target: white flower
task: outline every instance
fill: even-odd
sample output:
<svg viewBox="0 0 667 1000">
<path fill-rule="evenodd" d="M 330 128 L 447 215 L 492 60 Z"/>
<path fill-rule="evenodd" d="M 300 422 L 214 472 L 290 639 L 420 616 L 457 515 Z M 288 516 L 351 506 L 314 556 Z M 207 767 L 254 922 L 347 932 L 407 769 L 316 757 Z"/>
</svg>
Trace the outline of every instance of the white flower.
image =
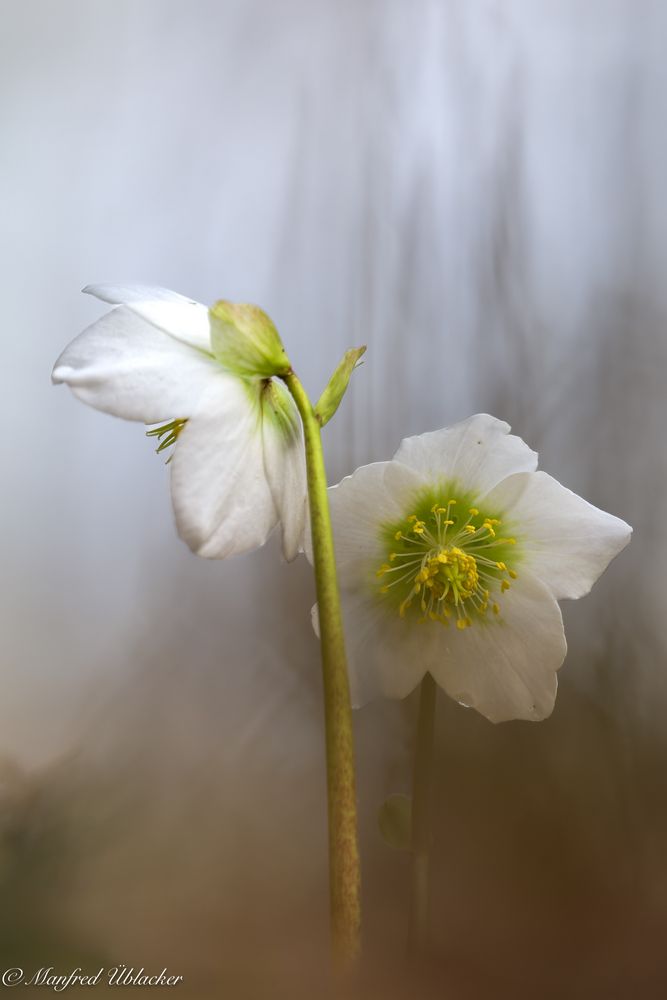
<svg viewBox="0 0 667 1000">
<path fill-rule="evenodd" d="M 171 490 L 178 532 L 192 550 L 205 557 L 222 558 L 261 546 L 280 520 L 285 558 L 293 559 L 302 546 L 306 509 L 306 480 L 301 421 L 295 405 L 283 383 L 260 370 L 255 377 L 231 367 L 227 357 L 240 353 L 234 335 L 249 347 L 248 357 L 258 357 L 267 365 L 268 344 L 287 361 L 272 323 L 255 307 L 231 307 L 247 323 L 256 320 L 260 333 L 254 342 L 228 319 L 228 303 L 223 324 L 209 308 L 168 290 L 152 287 L 99 285 L 83 290 L 116 306 L 76 338 L 60 356 L 53 370 L 52 381 L 68 384 L 76 396 L 97 409 L 128 419 L 164 425 L 153 430 L 164 445 L 175 444 L 171 465 Z"/>
<path fill-rule="evenodd" d="M 536 472 L 537 456 L 520 438 L 509 434 L 509 425 L 483 413 L 449 428 L 404 440 L 392 461 L 364 466 L 329 491 L 350 666 L 353 701 L 356 707 L 380 695 L 402 698 L 429 672 L 451 697 L 497 722 L 515 718 L 540 720 L 552 713 L 559 669 L 567 651 L 558 599 L 583 597 L 611 560 L 628 542 L 632 531 L 625 522 L 589 504 L 543 472 Z"/>
</svg>

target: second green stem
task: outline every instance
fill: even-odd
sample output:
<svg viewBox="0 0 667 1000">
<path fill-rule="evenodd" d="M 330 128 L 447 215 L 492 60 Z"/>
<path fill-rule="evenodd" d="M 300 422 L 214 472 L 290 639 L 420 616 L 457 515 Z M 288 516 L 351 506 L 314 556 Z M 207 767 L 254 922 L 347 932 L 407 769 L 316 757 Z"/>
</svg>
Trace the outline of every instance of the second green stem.
<svg viewBox="0 0 667 1000">
<path fill-rule="evenodd" d="M 429 887 L 430 875 L 429 871 L 432 834 L 431 830 L 434 730 L 437 688 L 433 677 L 427 672 L 421 684 L 413 778 L 411 839 L 412 861 L 412 894 L 408 946 L 409 954 L 414 957 L 427 949 L 428 941 Z"/>
</svg>

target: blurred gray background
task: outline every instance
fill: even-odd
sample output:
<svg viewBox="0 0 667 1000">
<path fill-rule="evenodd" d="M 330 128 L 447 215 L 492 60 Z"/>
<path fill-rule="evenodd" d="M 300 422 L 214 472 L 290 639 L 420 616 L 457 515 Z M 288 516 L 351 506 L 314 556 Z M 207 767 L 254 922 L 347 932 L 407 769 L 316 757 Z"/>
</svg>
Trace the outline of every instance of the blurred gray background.
<svg viewBox="0 0 667 1000">
<path fill-rule="evenodd" d="M 297 370 L 316 396 L 346 347 L 366 342 L 368 355 L 325 439 L 331 482 L 363 463 L 390 457 L 403 438 L 486 410 L 507 420 L 541 455 L 541 466 L 581 495 L 633 523 L 635 538 L 586 600 L 564 607 L 570 649 L 553 718 L 539 725 L 511 723 L 496 727 L 440 696 L 432 960 L 418 987 L 403 965 L 410 860 L 382 845 L 375 813 L 387 793 L 408 790 L 416 703 L 375 703 L 357 714 L 367 957 L 359 996 L 659 997 L 667 985 L 667 845 L 665 615 L 667 454 L 664 447 L 667 289 L 666 6 L 657 0 L 507 0 L 500 2 L 364 0 L 1 0 L 0 195 L 4 373 L 0 407 L 3 476 L 0 743 L 0 957 L 5 967 L 141 965 L 185 975 L 182 997 L 324 996 L 327 942 L 325 809 L 318 649 L 308 621 L 314 590 L 306 563 L 282 564 L 277 545 L 225 564 L 195 559 L 174 534 L 165 466 L 141 428 L 92 411 L 49 383 L 50 368 L 62 347 L 102 311 L 77 290 L 91 281 L 159 283 L 207 303 L 221 297 L 258 303 L 275 319 Z"/>
</svg>

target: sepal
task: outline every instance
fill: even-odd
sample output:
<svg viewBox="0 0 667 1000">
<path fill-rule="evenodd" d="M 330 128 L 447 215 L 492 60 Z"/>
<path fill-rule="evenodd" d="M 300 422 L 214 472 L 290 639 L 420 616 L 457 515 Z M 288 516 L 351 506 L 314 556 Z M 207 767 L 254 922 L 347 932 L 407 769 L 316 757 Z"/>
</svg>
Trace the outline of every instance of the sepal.
<svg viewBox="0 0 667 1000">
<path fill-rule="evenodd" d="M 276 328 L 269 316 L 257 306 L 220 300 L 209 309 L 211 333 L 211 344 L 214 356 L 229 372 L 244 377 L 262 377 L 281 376 L 290 372 L 290 363 Z"/>
</svg>

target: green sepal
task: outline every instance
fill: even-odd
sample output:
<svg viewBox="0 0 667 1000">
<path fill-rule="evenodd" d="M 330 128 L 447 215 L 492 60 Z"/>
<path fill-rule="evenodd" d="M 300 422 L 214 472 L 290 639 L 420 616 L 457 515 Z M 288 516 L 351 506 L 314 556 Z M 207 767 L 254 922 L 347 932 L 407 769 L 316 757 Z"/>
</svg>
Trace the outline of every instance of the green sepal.
<svg viewBox="0 0 667 1000">
<path fill-rule="evenodd" d="M 388 797 L 378 811 L 378 826 L 383 839 L 388 846 L 396 850 L 407 851 L 411 850 L 412 810 L 412 801 L 409 796 L 399 793 L 394 793 Z"/>
<path fill-rule="evenodd" d="M 321 426 L 325 425 L 334 415 L 347 389 L 351 375 L 359 363 L 359 359 L 366 352 L 366 346 L 361 346 L 347 351 L 333 374 L 314 408 L 316 416 Z"/>
<path fill-rule="evenodd" d="M 261 384 L 260 397 L 260 402 L 263 420 L 268 421 L 285 444 L 300 442 L 300 418 L 288 390 L 283 383 L 275 379 L 267 379 Z"/>
<path fill-rule="evenodd" d="M 212 348 L 214 356 L 228 370 L 243 377 L 260 377 L 285 376 L 291 369 L 290 363 L 276 328 L 269 316 L 257 306 L 220 300 L 209 309 Z"/>
</svg>

